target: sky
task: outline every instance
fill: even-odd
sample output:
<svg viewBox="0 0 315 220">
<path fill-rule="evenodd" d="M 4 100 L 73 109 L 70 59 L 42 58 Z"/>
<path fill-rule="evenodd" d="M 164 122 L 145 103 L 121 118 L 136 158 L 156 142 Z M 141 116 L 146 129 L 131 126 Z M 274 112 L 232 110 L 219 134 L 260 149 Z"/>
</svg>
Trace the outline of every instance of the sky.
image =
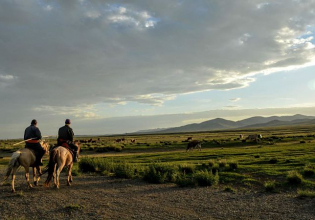
<svg viewBox="0 0 315 220">
<path fill-rule="evenodd" d="M 13 138 L 22 138 L 25 130 L 33 118 L 38 120 L 38 125 L 43 135 L 56 135 L 59 127 L 63 126 L 65 118 L 70 118 L 75 135 L 94 135 L 124 133 L 147 129 L 164 128 L 199 122 L 219 117 L 234 120 L 238 120 L 253 116 L 290 115 L 298 114 L 315 115 L 315 0 L 274 0 L 270 1 L 246 0 L 239 1 L 229 0 L 135 0 L 131 1 L 83 0 L 52 1 L 46 0 L 0 0 L 0 139 Z"/>
</svg>

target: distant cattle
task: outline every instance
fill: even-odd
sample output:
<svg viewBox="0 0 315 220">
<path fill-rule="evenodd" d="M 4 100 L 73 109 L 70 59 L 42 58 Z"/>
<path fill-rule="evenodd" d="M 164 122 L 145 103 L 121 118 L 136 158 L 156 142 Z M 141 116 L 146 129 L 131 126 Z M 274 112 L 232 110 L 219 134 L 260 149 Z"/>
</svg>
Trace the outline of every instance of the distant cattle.
<svg viewBox="0 0 315 220">
<path fill-rule="evenodd" d="M 189 142 L 187 146 L 186 152 L 190 150 L 191 149 L 195 149 L 195 148 L 199 149 L 200 152 L 201 150 L 201 142 L 196 140 Z"/>
<path fill-rule="evenodd" d="M 120 139 L 116 139 L 115 142 L 117 143 L 125 141 L 125 138 L 118 138 Z"/>
<path fill-rule="evenodd" d="M 239 136 L 239 140 L 240 138 L 242 140 L 244 137 L 243 133 L 242 135 L 241 133 Z"/>
<path fill-rule="evenodd" d="M 181 142 L 187 142 L 192 141 L 193 137 L 187 137 L 187 139 Z"/>
<path fill-rule="evenodd" d="M 262 135 L 260 134 L 252 134 L 254 135 L 249 135 L 246 139 L 246 140 L 258 142 L 259 141 L 262 139 Z"/>
<path fill-rule="evenodd" d="M 136 139 L 131 139 L 131 141 L 130 139 L 131 143 L 135 143 Z"/>
</svg>

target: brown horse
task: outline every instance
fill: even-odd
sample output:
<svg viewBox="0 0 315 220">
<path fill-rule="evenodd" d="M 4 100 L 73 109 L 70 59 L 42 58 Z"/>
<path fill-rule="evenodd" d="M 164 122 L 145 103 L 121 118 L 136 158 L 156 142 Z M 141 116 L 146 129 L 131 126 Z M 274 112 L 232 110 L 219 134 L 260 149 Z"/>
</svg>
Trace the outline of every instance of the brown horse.
<svg viewBox="0 0 315 220">
<path fill-rule="evenodd" d="M 44 173 L 48 172 L 48 176 L 45 182 L 45 187 L 49 187 L 52 177 L 54 177 L 54 183 L 55 187 L 59 189 L 60 186 L 59 181 L 60 174 L 62 170 L 65 166 L 68 168 L 67 179 L 67 185 L 70 186 L 72 181 L 72 177 L 71 170 L 73 166 L 73 157 L 70 152 L 69 150 L 62 146 L 58 146 L 51 151 L 48 166 L 46 167 L 46 171 L 42 172 Z M 78 148 L 78 155 L 80 151 L 80 146 L 79 141 L 75 141 L 74 143 Z"/>
<path fill-rule="evenodd" d="M 33 171 L 34 185 L 37 186 L 39 179 L 40 181 L 40 176 L 36 177 L 36 169 L 34 168 L 37 168 L 38 172 L 41 173 L 41 170 L 40 166 L 34 166 L 36 159 L 35 155 L 33 151 L 27 148 L 23 148 L 16 151 L 12 154 L 9 164 L 7 168 L 6 175 L 3 182 L 7 180 L 11 173 L 12 173 L 12 180 L 11 184 L 12 188 L 10 191 L 15 192 L 14 182 L 15 180 L 15 176 L 17 169 L 21 166 L 23 166 L 25 170 L 25 176 L 27 183 L 28 187 L 31 188 L 33 187 L 29 180 L 29 168 L 32 167 Z M 41 141 L 40 143 L 43 148 L 44 148 L 46 154 L 50 153 L 48 152 L 49 145 L 48 141 Z"/>
</svg>

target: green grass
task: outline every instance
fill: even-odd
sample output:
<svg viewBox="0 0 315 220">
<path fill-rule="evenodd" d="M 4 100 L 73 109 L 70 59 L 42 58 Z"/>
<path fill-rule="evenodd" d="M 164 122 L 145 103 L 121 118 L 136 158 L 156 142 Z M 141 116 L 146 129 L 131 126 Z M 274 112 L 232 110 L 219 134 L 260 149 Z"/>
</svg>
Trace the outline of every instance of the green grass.
<svg viewBox="0 0 315 220">
<path fill-rule="evenodd" d="M 98 142 L 82 144 L 81 162 L 73 170 L 73 175 L 79 175 L 83 172 L 88 172 L 127 178 L 143 178 L 149 171 L 156 175 L 156 182 L 175 182 L 182 186 L 193 186 L 198 185 L 194 176 L 199 172 L 218 173 L 220 184 L 250 187 L 260 187 L 264 190 L 266 181 L 276 181 L 277 189 L 282 187 L 299 185 L 308 190 L 315 189 L 314 169 L 315 159 L 315 147 L 314 126 L 312 127 L 287 127 L 256 129 L 223 131 L 203 132 L 175 134 L 140 135 L 120 136 L 107 136 L 91 137 Z M 7 165 L 12 151 L 17 150 L 11 145 L 21 140 L 0 140 L 0 168 L 4 169 Z M 195 151 L 185 152 L 188 142 L 182 142 L 191 136 L 195 140 L 203 140 L 202 151 Z M 246 135 L 260 132 L 264 137 L 260 143 L 243 142 L 237 138 L 240 133 Z M 291 181 L 288 172 L 293 170 L 297 171 Z M 127 140 L 116 144 L 115 140 L 123 137 Z M 135 143 L 131 143 L 130 139 L 136 139 Z M 90 138 L 78 138 L 81 140 Z M 50 140 L 52 144 L 56 140 Z M 46 164 L 48 159 L 44 157 Z"/>
<path fill-rule="evenodd" d="M 299 197 L 304 197 L 315 198 L 315 191 L 307 190 L 298 190 L 298 193 Z"/>
</svg>

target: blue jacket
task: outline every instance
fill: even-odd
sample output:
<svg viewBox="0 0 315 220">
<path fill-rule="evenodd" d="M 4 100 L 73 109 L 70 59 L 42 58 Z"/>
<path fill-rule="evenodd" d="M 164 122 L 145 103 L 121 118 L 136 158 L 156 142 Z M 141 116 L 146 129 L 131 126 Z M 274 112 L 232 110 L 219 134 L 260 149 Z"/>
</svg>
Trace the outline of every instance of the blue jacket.
<svg viewBox="0 0 315 220">
<path fill-rule="evenodd" d="M 24 141 L 25 140 L 33 138 L 35 140 L 43 139 L 42 138 L 42 136 L 40 131 L 39 128 L 38 129 L 35 125 L 31 125 L 25 129 L 24 137 Z"/>
</svg>

